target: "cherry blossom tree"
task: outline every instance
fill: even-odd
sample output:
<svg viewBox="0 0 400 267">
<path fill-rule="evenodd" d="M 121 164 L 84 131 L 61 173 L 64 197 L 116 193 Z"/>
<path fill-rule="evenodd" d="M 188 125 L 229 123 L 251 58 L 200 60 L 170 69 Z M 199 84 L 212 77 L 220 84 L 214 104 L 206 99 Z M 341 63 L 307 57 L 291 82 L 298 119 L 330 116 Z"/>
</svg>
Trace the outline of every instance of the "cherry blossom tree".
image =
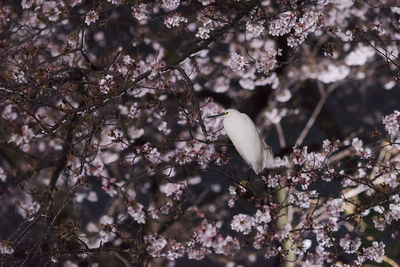
<svg viewBox="0 0 400 267">
<path fill-rule="evenodd" d="M 186 266 L 193 263 L 206 266 L 332 266 L 399 266 L 400 175 L 399 47 L 400 37 L 400 4 L 394 0 L 283 0 L 163 0 L 153 1 L 119 0 L 24 0 L 0 2 L 0 193 L 1 199 L 0 262 L 5 266 Z M 232 107 L 250 115 L 271 147 L 281 167 L 255 175 L 238 155 L 224 132 L 221 118 L 207 118 Z"/>
</svg>

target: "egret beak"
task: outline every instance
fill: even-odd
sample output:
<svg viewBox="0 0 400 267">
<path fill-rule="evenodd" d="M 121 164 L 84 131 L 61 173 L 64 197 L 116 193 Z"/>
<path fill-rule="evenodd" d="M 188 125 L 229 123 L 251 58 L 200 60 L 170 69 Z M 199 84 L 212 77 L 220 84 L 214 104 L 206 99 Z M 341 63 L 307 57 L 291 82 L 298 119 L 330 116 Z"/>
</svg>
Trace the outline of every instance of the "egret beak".
<svg viewBox="0 0 400 267">
<path fill-rule="evenodd" d="M 227 115 L 227 112 L 223 112 L 223 113 L 215 115 L 209 116 L 206 118 L 213 118 L 221 116 Z"/>
</svg>

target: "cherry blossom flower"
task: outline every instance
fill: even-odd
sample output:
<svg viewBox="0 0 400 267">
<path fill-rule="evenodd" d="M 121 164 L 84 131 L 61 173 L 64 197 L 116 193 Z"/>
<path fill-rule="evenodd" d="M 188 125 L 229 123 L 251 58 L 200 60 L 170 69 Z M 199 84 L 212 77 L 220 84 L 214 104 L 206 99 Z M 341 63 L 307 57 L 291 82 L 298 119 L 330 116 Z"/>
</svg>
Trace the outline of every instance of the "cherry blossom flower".
<svg viewBox="0 0 400 267">
<path fill-rule="evenodd" d="M 185 248 L 184 244 L 176 242 L 175 240 L 172 240 L 168 242 L 170 248 L 168 249 L 167 254 L 166 256 L 168 260 L 173 261 L 184 256 L 185 252 Z"/>
<path fill-rule="evenodd" d="M 311 75 L 317 78 L 324 83 L 328 84 L 340 81 L 344 79 L 350 74 L 350 70 L 347 66 L 341 65 L 342 66 L 338 66 L 331 64 L 330 64 L 325 69 L 320 72 L 315 74 L 315 75 Z"/>
<path fill-rule="evenodd" d="M 30 194 L 24 194 L 20 200 L 18 200 L 16 208 L 17 212 L 25 219 L 28 221 L 32 221 L 34 219 L 34 215 L 38 212 L 40 208 L 40 204 L 33 199 Z"/>
<path fill-rule="evenodd" d="M 108 94 L 112 89 L 112 87 L 114 83 L 113 76 L 108 74 L 104 78 L 100 80 L 99 84 L 100 88 L 100 91 L 105 94 Z"/>
<path fill-rule="evenodd" d="M 60 10 L 58 5 L 56 1 L 44 1 L 42 5 L 43 14 L 44 12 L 48 17 L 49 20 L 55 22 L 53 21 L 57 21 L 59 18 L 60 13 L 61 15 L 61 10 Z"/>
<path fill-rule="evenodd" d="M 140 116 L 140 110 L 139 105 L 136 101 L 135 103 L 133 103 L 129 110 L 128 117 L 133 119 L 141 117 Z"/>
<path fill-rule="evenodd" d="M 225 239 L 220 235 L 218 235 L 213 246 L 216 254 L 221 254 L 226 256 L 230 256 L 234 254 L 236 252 L 240 250 L 240 244 L 239 240 L 228 235 Z"/>
<path fill-rule="evenodd" d="M 114 5 L 118 5 L 122 4 L 122 0 L 106 0 L 109 2 Z"/>
<path fill-rule="evenodd" d="M 363 145 L 363 141 L 356 137 L 352 139 L 352 147 L 354 148 L 356 155 L 361 157 L 362 158 L 368 158 L 371 154 L 371 152 L 369 148 L 364 148 Z"/>
<path fill-rule="evenodd" d="M 32 129 L 27 125 L 23 125 L 21 128 L 22 135 L 15 134 L 15 133 L 10 136 L 9 143 L 13 143 L 25 151 L 26 151 L 29 149 L 29 145 L 31 141 L 35 136 L 35 135 Z"/>
<path fill-rule="evenodd" d="M 343 199 L 338 198 L 329 201 L 324 205 L 325 209 L 325 212 L 330 216 L 334 218 L 339 218 L 340 214 L 340 213 L 344 211 L 345 204 L 343 200 Z"/>
<path fill-rule="evenodd" d="M 319 21 L 322 17 L 322 13 L 311 11 L 305 13 L 294 26 L 294 28 L 295 34 L 287 38 L 287 42 L 289 47 L 295 47 L 303 43 L 308 35 L 316 30 L 320 25 L 319 26 Z"/>
<path fill-rule="evenodd" d="M 32 0 L 22 0 L 21 3 L 22 8 L 24 9 L 28 9 L 32 7 L 32 5 L 36 2 Z"/>
<path fill-rule="evenodd" d="M 245 62 L 244 61 L 244 57 L 236 53 L 232 53 L 230 59 L 228 63 L 232 70 L 235 71 L 240 71 L 244 69 Z"/>
<path fill-rule="evenodd" d="M 282 36 L 289 33 L 291 30 L 296 24 L 296 17 L 292 12 L 288 11 L 287 12 L 281 13 L 276 20 L 272 21 L 270 25 L 269 26 L 269 33 L 273 36 Z"/>
<path fill-rule="evenodd" d="M 197 248 L 189 246 L 189 247 L 186 252 L 187 252 L 188 259 L 202 260 L 206 255 L 208 251 L 207 249 L 203 247 Z"/>
<path fill-rule="evenodd" d="M 271 49 L 270 49 L 265 52 L 267 53 L 262 53 L 261 56 L 256 62 L 255 66 L 258 72 L 263 72 L 261 73 L 267 74 L 272 70 L 276 68 L 277 64 L 277 62 L 276 58 L 277 52 Z"/>
<path fill-rule="evenodd" d="M 282 178 L 278 175 L 268 175 L 267 177 L 263 177 L 263 181 L 266 183 L 267 187 L 272 188 L 277 188 L 279 186 L 279 182 L 281 179 Z"/>
<path fill-rule="evenodd" d="M 136 149 L 136 152 L 144 157 L 154 164 L 155 163 L 160 159 L 160 154 L 156 147 L 154 147 L 148 142 L 141 146 Z"/>
<path fill-rule="evenodd" d="M 340 239 L 340 245 L 344 250 L 346 253 L 351 254 L 356 253 L 360 246 L 361 246 L 361 242 L 360 238 L 351 239 L 350 235 L 346 234 L 345 237 Z"/>
<path fill-rule="evenodd" d="M 162 4 L 163 8 L 164 8 L 168 10 L 173 10 L 177 8 L 180 4 L 180 0 L 162 0 Z"/>
<path fill-rule="evenodd" d="M 334 141 L 336 142 L 331 142 L 331 141 L 327 139 L 323 141 L 323 150 L 327 153 L 331 153 L 337 151 L 339 149 L 340 141 L 338 140 Z"/>
<path fill-rule="evenodd" d="M 253 224 L 266 224 L 270 222 L 271 221 L 271 217 L 270 213 L 269 208 L 268 206 L 264 206 L 262 210 L 257 210 L 254 216 Z"/>
<path fill-rule="evenodd" d="M 276 96 L 276 100 L 279 102 L 283 103 L 288 101 L 292 98 L 292 94 L 290 90 L 286 89 L 282 89 L 284 90 L 280 90 L 278 94 Z"/>
<path fill-rule="evenodd" d="M 175 200 L 180 200 L 186 187 L 186 185 L 181 183 L 165 183 L 167 184 L 160 185 L 160 192 L 164 193 L 167 197 L 171 197 Z"/>
<path fill-rule="evenodd" d="M 390 203 L 388 212 L 385 215 L 385 219 L 388 224 L 390 224 L 393 222 L 391 221 L 396 221 L 400 219 L 400 200 L 398 195 L 394 195 L 390 197 L 393 199 L 394 203 Z"/>
<path fill-rule="evenodd" d="M 327 235 L 327 231 L 323 229 L 319 228 L 320 229 L 314 229 L 313 232 L 316 236 L 316 239 L 318 243 L 321 248 L 323 247 L 328 248 L 333 246 L 333 242 L 335 239 L 330 237 Z"/>
<path fill-rule="evenodd" d="M 363 257 L 366 259 L 380 263 L 381 261 L 382 263 L 382 258 L 385 254 L 385 244 L 382 242 L 373 241 L 372 246 L 367 248 L 363 248 Z"/>
<path fill-rule="evenodd" d="M 264 28 L 261 22 L 255 24 L 251 23 L 248 22 L 246 25 L 246 32 L 250 34 L 250 36 L 255 38 L 256 37 L 260 36 L 263 31 L 264 31 Z"/>
<path fill-rule="evenodd" d="M 295 205 L 300 207 L 301 208 L 306 208 L 306 209 L 310 208 L 311 204 L 310 203 L 311 198 L 315 198 L 319 195 L 318 194 L 315 190 L 313 190 L 309 192 L 294 192 L 288 196 L 288 202 Z"/>
<path fill-rule="evenodd" d="M 137 20 L 141 21 L 145 21 L 147 19 L 146 10 L 146 5 L 142 3 L 141 3 L 137 6 L 132 7 L 132 14 Z"/>
<path fill-rule="evenodd" d="M 202 39 L 209 39 L 211 30 L 213 30 L 212 21 L 211 19 L 203 17 L 202 16 L 199 20 L 199 23 L 198 32 L 196 35 L 196 37 L 198 37 Z"/>
<path fill-rule="evenodd" d="M 239 214 L 234 216 L 232 221 L 231 224 L 231 229 L 238 232 L 242 232 L 245 235 L 249 234 L 252 228 L 253 219 L 251 216 L 244 214 Z"/>
<path fill-rule="evenodd" d="M 289 224 L 285 224 L 284 227 L 277 232 L 275 233 L 274 238 L 276 238 L 280 242 L 289 237 L 289 234 L 292 229 L 292 228 L 291 224 L 287 223 Z"/>
<path fill-rule="evenodd" d="M 117 195 L 117 184 L 116 186 L 117 179 L 115 178 L 103 178 L 102 181 L 102 189 L 111 197 L 113 197 Z"/>
<path fill-rule="evenodd" d="M 1 166 L 0 168 L 0 180 L 3 182 L 5 182 L 7 178 L 7 176 L 3 168 Z"/>
<path fill-rule="evenodd" d="M 99 17 L 97 12 L 93 10 L 92 10 L 86 15 L 85 20 L 86 25 L 88 25 L 88 26 L 93 23 L 95 23 L 98 19 Z"/>
<path fill-rule="evenodd" d="M 171 129 L 168 128 L 167 122 L 164 121 L 163 120 L 157 128 L 157 130 L 161 132 L 165 135 L 167 135 L 171 133 Z"/>
<path fill-rule="evenodd" d="M 164 18 L 164 23 L 168 29 L 169 28 L 178 27 L 180 25 L 184 23 L 187 23 L 188 20 L 184 17 L 178 14 L 172 14 L 174 15 L 169 15 Z"/>
<path fill-rule="evenodd" d="M 385 126 L 385 130 L 390 134 L 388 135 L 396 135 L 399 131 L 400 116 L 400 112 L 396 110 L 391 114 L 387 115 L 383 117 L 382 121 Z"/>
<path fill-rule="evenodd" d="M 203 221 L 199 228 L 196 230 L 195 235 L 196 240 L 200 243 L 205 247 L 212 247 L 214 243 L 214 238 L 216 237 L 217 233 L 216 227 L 210 223 L 209 224 L 206 220 L 204 221 Z"/>
<path fill-rule="evenodd" d="M 283 110 L 277 111 L 279 110 L 275 108 L 270 111 L 266 111 L 264 114 L 268 121 L 274 124 L 279 123 L 283 117 L 287 114 L 287 110 L 285 109 L 281 109 Z"/>
<path fill-rule="evenodd" d="M 99 158 L 97 158 L 94 160 L 89 164 L 85 165 L 85 170 L 87 175 L 92 176 L 100 176 L 104 168 L 104 165 L 101 159 Z"/>
<path fill-rule="evenodd" d="M 4 119 L 12 121 L 16 119 L 18 115 L 17 113 L 13 111 L 13 105 L 11 104 L 7 105 L 6 105 L 3 110 L 1 114 Z"/>
<path fill-rule="evenodd" d="M 372 47 L 366 46 L 360 44 L 357 48 L 357 49 L 349 53 L 345 59 L 346 64 L 350 66 L 359 66 L 363 65 L 371 58 L 375 55 L 375 51 Z"/>
<path fill-rule="evenodd" d="M 144 239 L 147 244 L 146 251 L 153 257 L 162 257 L 166 255 L 162 252 L 163 250 L 166 246 L 168 242 L 167 241 L 164 237 L 159 237 L 156 235 L 148 235 L 144 236 Z"/>
<path fill-rule="evenodd" d="M 14 253 L 14 249 L 12 248 L 11 244 L 10 244 L 7 242 L 3 240 L 0 243 L 0 254 L 7 255 L 13 254 Z"/>
<path fill-rule="evenodd" d="M 27 79 L 26 75 L 24 71 L 16 71 L 18 72 L 13 72 L 12 74 L 14 79 L 17 83 L 24 84 L 22 83 L 27 83 L 28 80 Z"/>
<path fill-rule="evenodd" d="M 144 211 L 143 210 L 143 205 L 142 205 L 139 203 L 134 203 L 133 206 L 129 206 L 128 209 L 128 213 L 133 219 L 135 221 L 140 224 L 145 224 L 146 222 L 146 215 Z"/>
</svg>

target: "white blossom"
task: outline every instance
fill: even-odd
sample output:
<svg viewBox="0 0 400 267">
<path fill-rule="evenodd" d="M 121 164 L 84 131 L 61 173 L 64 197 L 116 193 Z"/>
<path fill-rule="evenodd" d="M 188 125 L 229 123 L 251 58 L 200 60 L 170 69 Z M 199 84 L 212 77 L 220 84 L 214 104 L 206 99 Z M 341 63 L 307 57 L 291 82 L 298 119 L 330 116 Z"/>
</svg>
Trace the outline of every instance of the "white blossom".
<svg viewBox="0 0 400 267">
<path fill-rule="evenodd" d="M 210 33 L 212 29 L 213 31 L 212 21 L 211 19 L 203 17 L 202 16 L 199 20 L 199 23 L 198 32 L 195 36 L 202 39 L 206 39 L 210 38 L 209 32 Z"/>
<path fill-rule="evenodd" d="M 145 21 L 147 19 L 146 10 L 146 5 L 142 3 L 132 8 L 132 15 L 139 21 Z"/>
<path fill-rule="evenodd" d="M 231 229 L 238 232 L 242 232 L 245 235 L 249 234 L 251 230 L 253 221 L 253 219 L 251 216 L 244 214 L 239 214 L 234 216 L 232 221 L 231 224 Z"/>
<path fill-rule="evenodd" d="M 308 35 L 310 34 L 308 33 L 314 32 L 319 26 L 319 21 L 321 16 L 322 18 L 322 13 L 311 11 L 305 13 L 294 26 L 294 29 L 295 33 L 287 38 L 287 42 L 289 47 L 295 47 L 303 43 Z"/>
<path fill-rule="evenodd" d="M 250 23 L 248 22 L 246 25 L 246 32 L 250 34 L 252 37 L 256 37 L 260 36 L 262 32 L 263 32 L 265 28 L 264 27 L 261 23 L 254 23 L 256 24 Z"/>
<path fill-rule="evenodd" d="M 101 93 L 108 94 L 111 90 L 114 83 L 113 76 L 111 75 L 106 75 L 105 77 L 101 79 L 99 83 Z"/>
<path fill-rule="evenodd" d="M 288 11 L 287 12 L 281 13 L 276 20 L 272 21 L 270 25 L 269 26 L 269 33 L 273 36 L 282 36 L 290 32 L 292 28 L 296 25 L 296 17 L 292 12 Z"/>
<path fill-rule="evenodd" d="M 10 244 L 7 243 L 9 242 L 1 241 L 0 244 L 0 254 L 7 254 L 5 255 L 13 254 L 14 252 L 14 250 Z"/>
<path fill-rule="evenodd" d="M 178 14 L 172 14 L 174 15 L 170 15 L 164 18 L 164 23 L 168 29 L 169 28 L 178 27 L 179 25 L 183 23 L 187 23 L 187 19 Z"/>
<path fill-rule="evenodd" d="M 357 48 L 349 53 L 346 57 L 345 60 L 346 64 L 350 66 L 359 66 L 363 65 L 371 58 L 375 55 L 375 51 L 372 47 L 359 44 Z"/>
<path fill-rule="evenodd" d="M 7 105 L 6 105 L 3 110 L 1 116 L 2 114 L 2 117 L 6 120 L 12 121 L 16 119 L 18 115 L 17 113 L 12 111 L 13 105 L 11 104 Z"/>
<path fill-rule="evenodd" d="M 256 62 L 255 66 L 258 72 L 265 73 L 263 74 L 268 74 L 269 72 L 277 67 L 277 63 L 276 56 L 279 53 L 272 48 L 268 48 L 265 52 L 260 53 L 260 55 Z"/>
<path fill-rule="evenodd" d="M 145 224 L 146 222 L 146 216 L 144 211 L 143 210 L 143 205 L 139 203 L 135 203 L 133 206 L 129 206 L 128 209 L 128 213 L 133 219 L 135 221 L 139 224 Z"/>
<path fill-rule="evenodd" d="M 148 246 L 147 244 L 146 251 L 153 257 L 162 257 L 166 255 L 161 251 L 165 248 L 165 247 L 167 244 L 167 240 L 163 237 L 158 237 L 154 235 L 147 235 L 143 237 L 146 243 L 147 242 Z"/>
<path fill-rule="evenodd" d="M 136 101 L 135 103 L 133 103 L 129 110 L 128 117 L 133 119 L 141 117 L 140 116 L 140 110 L 139 105 Z"/>
<path fill-rule="evenodd" d="M 95 23 L 98 19 L 99 17 L 97 12 L 93 10 L 92 10 L 86 15 L 85 20 L 85 22 L 88 26 L 93 23 Z"/>
<path fill-rule="evenodd" d="M 382 122 L 385 126 L 385 130 L 390 134 L 388 135 L 396 135 L 398 132 L 399 134 L 399 130 L 400 124 L 399 126 L 400 118 L 400 111 L 396 110 L 391 114 L 387 115 L 383 117 Z"/>
<path fill-rule="evenodd" d="M 0 180 L 3 182 L 5 182 L 7 178 L 7 175 L 6 175 L 4 170 L 1 166 L 0 169 Z"/>
<path fill-rule="evenodd" d="M 372 246 L 367 248 L 363 248 L 363 255 L 366 259 L 380 263 L 381 261 L 382 263 L 382 258 L 385 254 L 384 247 L 385 249 L 385 244 L 382 242 L 373 241 Z"/>
<path fill-rule="evenodd" d="M 164 193 L 167 197 L 171 197 L 172 196 L 174 200 L 178 200 L 181 198 L 186 187 L 186 184 L 180 183 L 167 183 L 160 186 L 160 192 Z"/>
<path fill-rule="evenodd" d="M 351 254 L 356 253 L 360 246 L 361 246 L 361 242 L 360 238 L 351 239 L 349 235 L 347 234 L 346 233 L 345 237 L 340 239 L 340 245 L 346 253 Z"/>
<path fill-rule="evenodd" d="M 236 53 L 232 53 L 230 59 L 228 63 L 232 70 L 235 71 L 240 71 L 244 69 L 245 61 L 244 62 L 244 57 Z"/>
<path fill-rule="evenodd" d="M 177 8 L 180 4 L 180 0 L 162 0 L 162 7 L 165 9 L 172 10 Z"/>
<path fill-rule="evenodd" d="M 279 242 L 281 242 L 285 239 L 288 238 L 289 234 L 292 229 L 292 227 L 290 223 L 287 223 L 284 227 L 276 232 L 274 236 Z"/>
<path fill-rule="evenodd" d="M 270 213 L 269 208 L 268 206 L 264 206 L 262 210 L 259 210 L 259 208 L 254 216 L 253 224 L 265 224 L 270 222 L 271 221 L 271 217 Z"/>
</svg>

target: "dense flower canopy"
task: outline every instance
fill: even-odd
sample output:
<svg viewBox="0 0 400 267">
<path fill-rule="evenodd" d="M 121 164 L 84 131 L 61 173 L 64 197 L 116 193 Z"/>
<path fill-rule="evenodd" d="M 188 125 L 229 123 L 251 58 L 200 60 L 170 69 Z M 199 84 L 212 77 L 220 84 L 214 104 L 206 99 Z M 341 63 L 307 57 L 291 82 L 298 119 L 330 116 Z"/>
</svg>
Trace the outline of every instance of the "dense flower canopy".
<svg viewBox="0 0 400 267">
<path fill-rule="evenodd" d="M 0 2 L 0 194 L 1 200 L 0 261 L 8 266 L 187 266 L 191 261 L 208 266 L 322 266 L 398 265 L 400 245 L 398 240 L 400 212 L 400 143 L 399 80 L 400 5 L 397 1 L 327 0 L 294 1 L 246 0 L 164 0 L 152 1 L 118 0 L 24 0 Z M 221 118 L 207 118 L 232 107 L 249 115 L 273 149 L 282 167 L 255 175 L 238 155 L 224 132 Z"/>
</svg>

